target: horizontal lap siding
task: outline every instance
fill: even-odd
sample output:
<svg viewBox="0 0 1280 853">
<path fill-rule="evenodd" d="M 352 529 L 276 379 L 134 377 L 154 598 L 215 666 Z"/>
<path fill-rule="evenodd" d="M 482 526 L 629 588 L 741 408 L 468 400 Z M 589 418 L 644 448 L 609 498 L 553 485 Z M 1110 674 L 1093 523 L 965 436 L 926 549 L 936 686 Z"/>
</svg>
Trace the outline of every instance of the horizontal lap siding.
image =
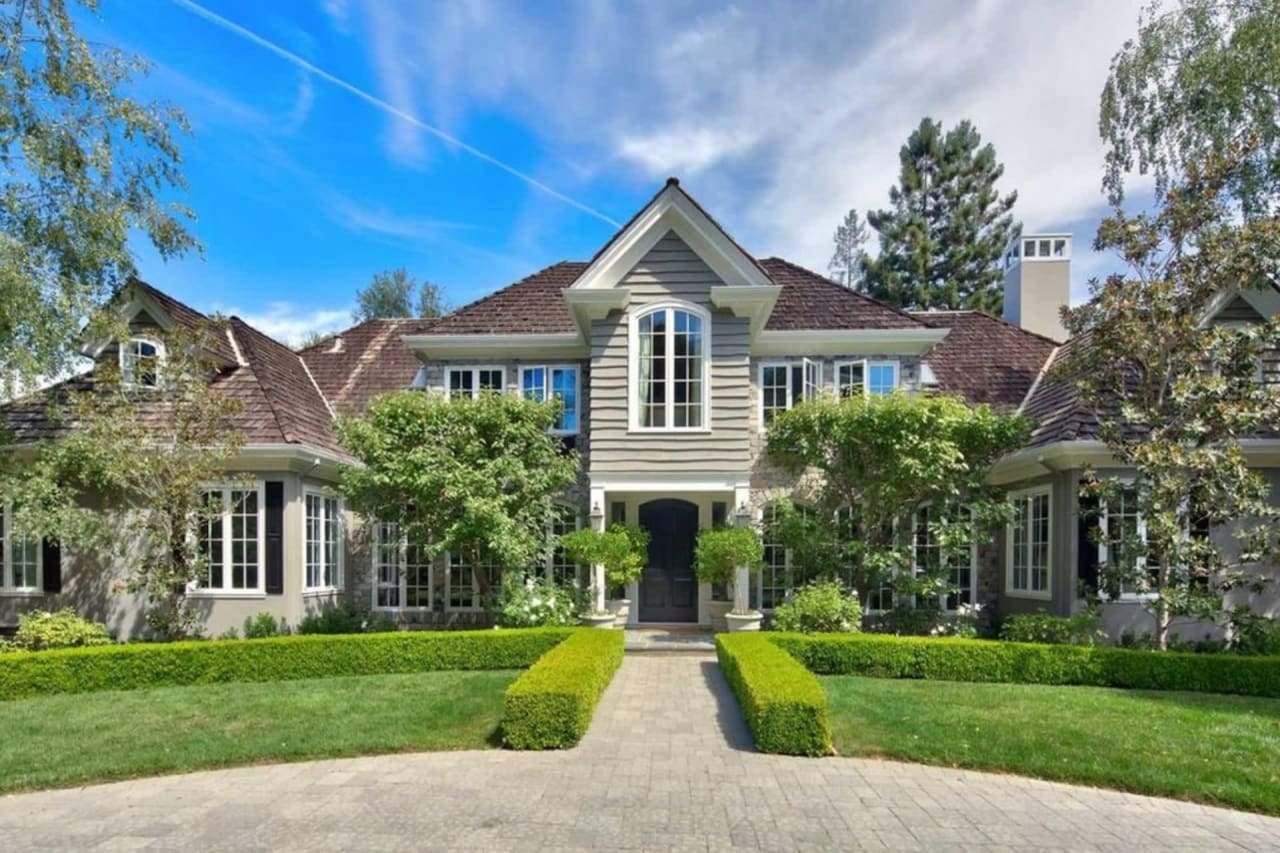
<svg viewBox="0 0 1280 853">
<path fill-rule="evenodd" d="M 680 238 L 668 233 L 618 285 L 630 289 L 631 297 L 627 313 L 592 323 L 591 409 L 589 422 L 591 433 L 590 470 L 597 473 L 745 472 L 749 466 L 749 322 L 712 308 L 709 297 L 711 287 L 723 282 Z M 653 303 L 675 298 L 711 309 L 711 434 L 672 433 L 668 434 L 628 433 L 628 331 L 631 312 Z"/>
</svg>

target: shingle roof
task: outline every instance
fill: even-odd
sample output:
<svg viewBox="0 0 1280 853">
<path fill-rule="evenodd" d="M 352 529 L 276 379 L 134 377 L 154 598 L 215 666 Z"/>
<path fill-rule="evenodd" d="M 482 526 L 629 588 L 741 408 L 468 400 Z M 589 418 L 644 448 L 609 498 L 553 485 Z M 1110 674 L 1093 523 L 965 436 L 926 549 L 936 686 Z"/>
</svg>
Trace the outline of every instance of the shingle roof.
<svg viewBox="0 0 1280 853">
<path fill-rule="evenodd" d="M 403 342 L 402 335 L 420 334 L 441 322 L 437 319 L 371 319 L 324 339 L 301 351 L 300 355 L 320 389 L 338 414 L 349 415 L 362 411 L 374 396 L 409 387 L 422 364 Z"/>
<path fill-rule="evenodd" d="M 780 258 L 770 257 L 759 262 L 771 280 L 782 288 L 765 328 L 769 330 L 840 329 L 901 329 L 920 328 L 926 325 L 905 312 L 842 286 L 815 272 Z"/>
<path fill-rule="evenodd" d="M 1088 334 L 1068 340 L 1057 349 L 1044 377 L 1026 402 L 1022 413 L 1037 422 L 1027 446 L 1034 447 L 1064 441 L 1095 439 L 1099 437 L 1099 421 L 1095 414 L 1081 403 L 1078 392 L 1070 378 L 1070 366 L 1079 351 L 1088 345 Z"/>
<path fill-rule="evenodd" d="M 947 336 L 924 357 L 938 381 L 940 390 L 961 395 L 972 403 L 987 403 L 1002 409 L 1016 409 L 1023 401 L 1057 345 L 1054 341 L 980 311 L 913 311 L 913 316 L 935 327 L 949 329 Z"/>
<path fill-rule="evenodd" d="M 167 294 L 150 284 L 139 279 L 132 279 L 130 285 L 143 292 L 157 303 L 168 315 L 175 324 L 188 329 L 196 329 L 209 322 L 211 318 Z M 224 334 L 211 337 L 209 344 L 216 358 L 228 364 L 236 364 L 237 360 L 234 350 Z"/>
<path fill-rule="evenodd" d="M 545 268 L 489 295 L 456 310 L 432 326 L 427 334 L 505 334 L 575 332 L 577 328 L 560 291 L 572 285 L 587 267 L 587 263 L 562 261 Z"/>
</svg>

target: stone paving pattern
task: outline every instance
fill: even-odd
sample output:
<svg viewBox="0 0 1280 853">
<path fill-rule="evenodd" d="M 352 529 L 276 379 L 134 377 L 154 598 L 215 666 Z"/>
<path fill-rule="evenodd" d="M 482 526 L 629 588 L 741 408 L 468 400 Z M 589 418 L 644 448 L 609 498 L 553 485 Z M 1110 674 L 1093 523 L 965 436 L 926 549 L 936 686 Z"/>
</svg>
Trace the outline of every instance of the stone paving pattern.
<svg viewBox="0 0 1280 853">
<path fill-rule="evenodd" d="M 744 849 L 783 850 L 1280 850 L 1280 820 L 1173 801 L 997 775 L 849 758 L 805 759 L 757 754 L 720 669 L 709 655 L 628 655 L 582 744 L 572 751 L 534 754 L 497 751 L 396 755 L 213 771 L 0 798 L 0 849 L 193 850 L 703 850 Z"/>
</svg>

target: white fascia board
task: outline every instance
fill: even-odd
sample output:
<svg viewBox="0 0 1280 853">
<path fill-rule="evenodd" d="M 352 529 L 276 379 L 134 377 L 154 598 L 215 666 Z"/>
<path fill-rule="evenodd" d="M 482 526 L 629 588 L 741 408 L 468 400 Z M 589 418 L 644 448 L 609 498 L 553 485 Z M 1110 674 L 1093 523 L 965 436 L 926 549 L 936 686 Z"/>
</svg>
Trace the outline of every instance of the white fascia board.
<svg viewBox="0 0 1280 853">
<path fill-rule="evenodd" d="M 710 288 L 710 300 L 715 307 L 728 309 L 736 316 L 750 318 L 750 333 L 753 337 L 761 331 L 768 319 L 781 292 L 781 287 L 777 285 L 758 286 L 754 285 L 730 286 L 717 285 Z"/>
<path fill-rule="evenodd" d="M 495 358 L 586 358 L 590 349 L 577 332 L 559 333 L 422 335 L 405 335 L 401 337 L 407 347 L 422 359 Z"/>
<path fill-rule="evenodd" d="M 613 310 L 624 311 L 629 303 L 630 293 L 629 288 L 617 287 L 606 289 L 584 290 L 576 290 L 571 287 L 562 289 L 561 293 L 577 324 L 584 340 L 589 340 L 591 321 L 603 319 Z"/>
<path fill-rule="evenodd" d="M 1109 448 L 1101 440 L 1073 440 L 1020 450 L 1001 458 L 993 467 L 988 479 L 992 484 L 1003 485 L 1032 477 L 1067 469 L 1089 467 L 1101 469 L 1118 467 L 1117 461 Z M 1280 439 L 1242 439 L 1239 444 L 1250 467 L 1280 467 Z"/>
<path fill-rule="evenodd" d="M 356 460 L 331 451 L 304 445 L 278 444 L 251 444 L 241 447 L 236 455 L 226 463 L 226 468 L 235 471 L 287 471 L 327 479 L 337 479 L 340 467 L 361 464 Z"/>
<path fill-rule="evenodd" d="M 950 329 L 923 327 L 919 329 L 819 330 L 764 330 L 757 335 L 751 346 L 751 355 L 778 356 L 857 354 L 877 355 L 882 354 L 924 354 L 948 334 Z"/>
<path fill-rule="evenodd" d="M 1275 287 L 1243 288 L 1233 286 L 1226 289 L 1211 300 L 1200 319 L 1199 323 L 1201 327 L 1207 326 L 1236 296 L 1243 298 L 1263 319 L 1268 319 L 1280 312 L 1280 294 Z"/>
<path fill-rule="evenodd" d="M 601 490 L 608 492 L 671 494 L 701 492 L 722 492 L 749 487 L 750 473 L 746 471 L 738 473 L 711 473 L 689 472 L 656 475 L 647 471 L 631 473 L 613 473 L 591 472 L 590 477 L 590 487 L 592 491 Z"/>
<path fill-rule="evenodd" d="M 130 299 L 119 310 L 120 315 L 130 321 L 144 310 L 159 326 L 166 333 L 170 332 L 174 325 L 171 317 L 151 296 L 135 287 L 130 286 Z M 100 338 L 85 343 L 81 348 L 81 354 L 89 358 L 96 360 L 113 340 Z"/>
<path fill-rule="evenodd" d="M 650 204 L 581 275 L 571 287 L 581 290 L 609 288 L 619 283 L 668 231 L 674 231 L 727 285 L 768 286 L 773 284 L 752 258 L 743 251 L 676 186 L 667 186 Z"/>
</svg>

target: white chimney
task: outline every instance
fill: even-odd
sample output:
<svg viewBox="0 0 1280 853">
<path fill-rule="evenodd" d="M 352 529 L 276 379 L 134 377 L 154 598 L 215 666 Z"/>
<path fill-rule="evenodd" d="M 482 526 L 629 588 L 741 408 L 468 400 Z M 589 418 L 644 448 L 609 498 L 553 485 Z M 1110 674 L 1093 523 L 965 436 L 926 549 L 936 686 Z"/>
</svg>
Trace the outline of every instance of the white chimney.
<svg viewBox="0 0 1280 853">
<path fill-rule="evenodd" d="M 1003 317 L 1006 321 L 1059 342 L 1067 340 L 1067 333 L 1061 322 L 1059 309 L 1069 304 L 1070 280 L 1071 234 L 1025 234 L 1010 244 L 1005 256 Z"/>
</svg>

